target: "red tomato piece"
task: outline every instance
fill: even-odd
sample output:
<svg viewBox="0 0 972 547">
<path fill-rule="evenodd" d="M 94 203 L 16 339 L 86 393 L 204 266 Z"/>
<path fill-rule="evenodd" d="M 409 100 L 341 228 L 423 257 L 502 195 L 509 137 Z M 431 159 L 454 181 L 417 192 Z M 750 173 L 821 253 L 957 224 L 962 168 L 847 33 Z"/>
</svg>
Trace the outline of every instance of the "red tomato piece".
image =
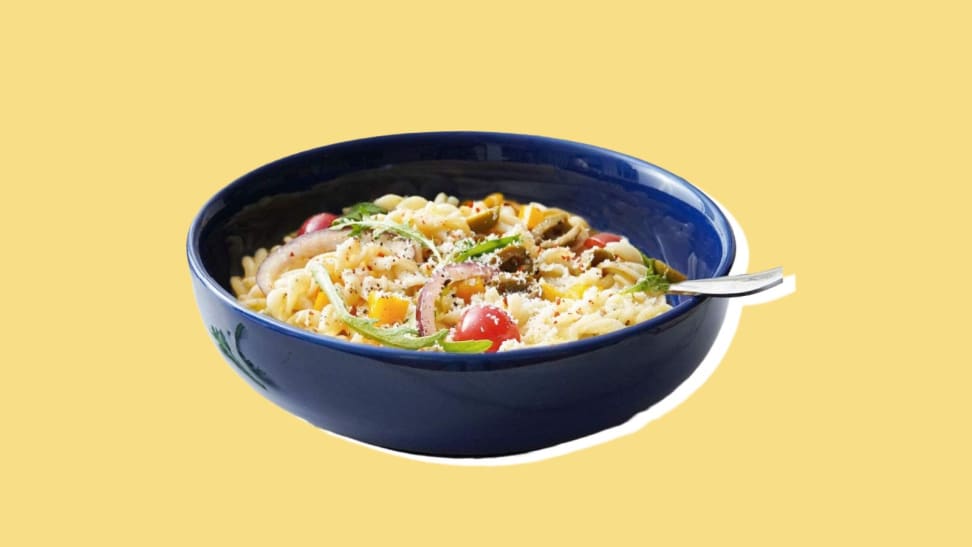
<svg viewBox="0 0 972 547">
<path fill-rule="evenodd" d="M 597 247 L 603 247 L 608 243 L 621 241 L 622 237 L 616 234 L 605 232 L 601 232 L 593 235 L 583 242 L 583 247 L 586 249 Z"/>
<path fill-rule="evenodd" d="M 338 216 L 327 212 L 323 212 L 313 215 L 304 221 L 297 233 L 298 236 L 303 234 L 317 231 L 329 228 L 332 223 L 338 218 Z"/>
<path fill-rule="evenodd" d="M 466 309 L 462 314 L 453 332 L 453 340 L 457 341 L 474 340 L 492 340 L 492 344 L 486 351 L 487 353 L 496 352 L 504 341 L 512 339 L 520 341 L 520 335 L 516 323 L 506 311 L 495 306 L 487 305 L 474 305 Z"/>
</svg>

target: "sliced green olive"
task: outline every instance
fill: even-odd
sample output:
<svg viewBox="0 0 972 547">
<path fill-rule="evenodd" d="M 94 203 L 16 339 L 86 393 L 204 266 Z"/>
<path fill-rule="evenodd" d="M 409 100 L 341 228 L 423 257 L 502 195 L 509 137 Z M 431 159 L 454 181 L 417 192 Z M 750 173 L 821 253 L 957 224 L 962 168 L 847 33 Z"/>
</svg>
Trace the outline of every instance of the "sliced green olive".
<svg viewBox="0 0 972 547">
<path fill-rule="evenodd" d="M 527 271 L 532 269 L 533 263 L 525 248 L 519 245 L 509 245 L 496 253 L 500 261 L 499 270 L 506 272 Z"/>
<path fill-rule="evenodd" d="M 551 239 L 556 239 L 569 231 L 570 227 L 567 221 L 568 215 L 560 211 L 552 213 L 548 212 L 544 217 L 531 231 L 536 240 Z"/>
<path fill-rule="evenodd" d="M 490 194 L 484 198 L 483 203 L 488 207 L 496 207 L 500 206 L 504 203 L 505 199 L 504 195 L 498 192 Z"/>
<path fill-rule="evenodd" d="M 593 256 L 591 262 L 592 267 L 596 266 L 602 262 L 608 260 L 613 260 L 616 258 L 613 253 L 603 248 L 597 247 L 593 252 Z"/>
<path fill-rule="evenodd" d="M 551 214 L 548 210 L 546 216 L 530 231 L 541 248 L 564 247 L 569 247 L 575 244 L 582 232 L 586 233 L 586 229 L 579 223 L 571 224 L 569 215 L 563 211 L 557 210 Z"/>
<path fill-rule="evenodd" d="M 497 290 L 503 294 L 518 292 L 523 292 L 528 290 L 530 286 L 529 282 L 523 274 L 517 275 L 511 273 L 503 272 L 497 276 Z"/>
<path fill-rule="evenodd" d="M 481 212 L 473 215 L 467 218 L 467 223 L 470 229 L 478 233 L 483 233 L 488 231 L 494 227 L 498 221 L 500 212 L 498 207 L 493 207 Z"/>
<path fill-rule="evenodd" d="M 687 280 L 687 276 L 677 270 L 671 267 L 664 262 L 657 259 L 652 259 L 654 272 L 664 276 L 670 283 L 676 283 Z"/>
</svg>

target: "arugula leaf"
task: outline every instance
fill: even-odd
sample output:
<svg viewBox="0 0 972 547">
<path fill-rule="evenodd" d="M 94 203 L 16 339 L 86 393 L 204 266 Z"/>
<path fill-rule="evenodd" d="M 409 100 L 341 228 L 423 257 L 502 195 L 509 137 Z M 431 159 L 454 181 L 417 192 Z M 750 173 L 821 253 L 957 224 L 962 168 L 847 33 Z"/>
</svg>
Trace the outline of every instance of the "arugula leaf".
<svg viewBox="0 0 972 547">
<path fill-rule="evenodd" d="M 379 236 L 383 233 L 387 232 L 391 232 L 403 237 L 414 240 L 429 249 L 433 254 L 437 260 L 442 261 L 442 257 L 434 243 L 417 230 L 405 224 L 397 224 L 380 220 L 372 220 L 365 219 L 361 220 L 348 220 L 338 225 L 336 220 L 330 229 L 340 229 L 349 226 L 353 227 L 352 235 L 355 235 L 364 229 L 370 229 L 374 231 L 375 236 Z"/>
<path fill-rule="evenodd" d="M 467 341 L 459 342 L 447 342 L 445 338 L 449 332 L 447 328 L 426 336 L 417 336 L 417 331 L 411 327 L 405 326 L 383 328 L 376 326 L 374 320 L 354 316 L 348 311 L 338 290 L 331 280 L 329 274 L 323 266 L 316 263 L 310 266 L 313 278 L 325 293 L 341 321 L 353 330 L 366 337 L 377 341 L 388 346 L 413 350 L 438 345 L 447 352 L 466 353 L 481 353 L 490 347 L 492 342 L 488 340 Z"/>
<path fill-rule="evenodd" d="M 345 214 L 334 221 L 329 229 L 336 230 L 352 227 L 350 236 L 357 236 L 366 229 L 373 229 L 375 236 L 380 236 L 383 232 L 389 231 L 406 238 L 414 240 L 432 251 L 433 255 L 441 262 L 442 257 L 432 241 L 416 230 L 405 224 L 397 224 L 385 221 L 369 219 L 372 215 L 386 213 L 384 209 L 371 202 L 361 202 L 350 206 Z"/>
<path fill-rule="evenodd" d="M 385 213 L 386 211 L 382 208 L 371 202 L 359 202 L 347 208 L 347 212 L 341 217 L 334 222 L 349 221 L 357 221 L 372 215 Z"/>
<path fill-rule="evenodd" d="M 633 285 L 621 291 L 621 294 L 629 294 L 637 292 L 644 292 L 652 296 L 659 296 L 664 294 L 668 291 L 670 284 L 667 278 L 662 274 L 656 273 L 655 260 L 649 257 L 642 252 L 641 254 L 643 263 L 647 269 L 645 276 Z"/>
<path fill-rule="evenodd" d="M 447 352 L 456 353 L 481 353 L 490 348 L 493 342 L 489 340 L 448 341 L 444 339 L 439 341 L 439 345 Z"/>
<path fill-rule="evenodd" d="M 340 319 L 352 329 L 364 336 L 380 342 L 386 345 L 403 349 L 419 349 L 435 345 L 444 339 L 449 331 L 444 329 L 427 336 L 414 336 L 417 332 L 411 329 L 394 329 L 382 328 L 375 325 L 373 320 L 357 317 L 349 314 Z"/>
<path fill-rule="evenodd" d="M 324 292 L 333 308 L 336 310 L 340 318 L 350 315 L 338 290 L 331 280 L 329 272 L 319 263 L 309 265 L 312 276 L 315 281 Z"/>
<path fill-rule="evenodd" d="M 469 259 L 478 256 L 500 249 L 509 245 L 520 241 L 520 235 L 514 235 L 490 240 L 486 240 L 461 251 L 453 256 L 453 262 L 461 262 Z"/>
<path fill-rule="evenodd" d="M 359 202 L 347 208 L 347 212 L 342 216 L 334 220 L 332 224 L 332 229 L 336 229 L 344 227 L 355 221 L 359 221 L 376 214 L 386 213 L 385 210 L 371 202 Z M 365 228 L 360 226 L 356 226 L 352 228 L 351 235 L 354 236 L 359 235 Z"/>
</svg>

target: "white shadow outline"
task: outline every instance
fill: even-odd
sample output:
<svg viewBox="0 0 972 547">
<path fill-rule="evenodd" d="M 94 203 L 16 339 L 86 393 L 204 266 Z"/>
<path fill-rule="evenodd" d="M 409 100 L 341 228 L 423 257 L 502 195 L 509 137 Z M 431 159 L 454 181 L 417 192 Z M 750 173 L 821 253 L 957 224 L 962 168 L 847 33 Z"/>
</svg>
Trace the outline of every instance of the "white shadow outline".
<svg viewBox="0 0 972 547">
<path fill-rule="evenodd" d="M 783 283 L 769 290 L 743 297 L 731 298 L 728 303 L 725 318 L 709 352 L 693 373 L 670 394 L 647 409 L 635 415 L 625 423 L 586 436 L 549 447 L 525 453 L 505 456 L 478 458 L 458 458 L 420 455 L 397 451 L 369 444 L 322 429 L 330 435 L 384 453 L 426 463 L 468 467 L 484 466 L 488 467 L 507 466 L 538 462 L 595 446 L 637 432 L 650 422 L 664 415 L 682 403 L 701 387 L 716 370 L 726 354 L 737 330 L 743 306 L 763 304 L 782 298 L 796 291 L 796 276 L 791 274 L 784 277 Z M 722 204 L 712 199 L 727 218 L 736 240 L 736 257 L 728 275 L 747 273 L 749 261 L 749 245 L 741 226 Z"/>
</svg>

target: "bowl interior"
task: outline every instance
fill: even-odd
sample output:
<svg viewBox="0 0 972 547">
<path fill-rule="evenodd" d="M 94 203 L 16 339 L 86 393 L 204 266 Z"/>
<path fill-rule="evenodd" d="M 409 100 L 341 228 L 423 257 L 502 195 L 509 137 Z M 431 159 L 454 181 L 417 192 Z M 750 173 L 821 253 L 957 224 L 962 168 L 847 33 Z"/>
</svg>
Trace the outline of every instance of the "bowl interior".
<svg viewBox="0 0 972 547">
<path fill-rule="evenodd" d="M 242 256 L 279 242 L 284 235 L 296 229 L 307 216 L 323 210 L 335 212 L 352 203 L 374 199 L 386 193 L 417 194 L 431 198 L 441 191 L 465 199 L 480 198 L 495 191 L 521 202 L 537 201 L 549 206 L 556 206 L 585 217 L 595 229 L 626 235 L 636 246 L 694 278 L 726 275 L 735 256 L 732 232 L 724 216 L 704 194 L 680 178 L 654 165 L 617 153 L 582 144 L 539 137 L 490 133 L 436 133 L 397 135 L 348 142 L 303 152 L 264 166 L 244 176 L 221 191 L 203 209 L 190 231 L 190 253 L 195 253 L 205 272 L 201 272 L 229 294 L 229 276 L 240 273 Z M 696 297 L 668 297 L 674 306 L 690 304 Z"/>
</svg>

